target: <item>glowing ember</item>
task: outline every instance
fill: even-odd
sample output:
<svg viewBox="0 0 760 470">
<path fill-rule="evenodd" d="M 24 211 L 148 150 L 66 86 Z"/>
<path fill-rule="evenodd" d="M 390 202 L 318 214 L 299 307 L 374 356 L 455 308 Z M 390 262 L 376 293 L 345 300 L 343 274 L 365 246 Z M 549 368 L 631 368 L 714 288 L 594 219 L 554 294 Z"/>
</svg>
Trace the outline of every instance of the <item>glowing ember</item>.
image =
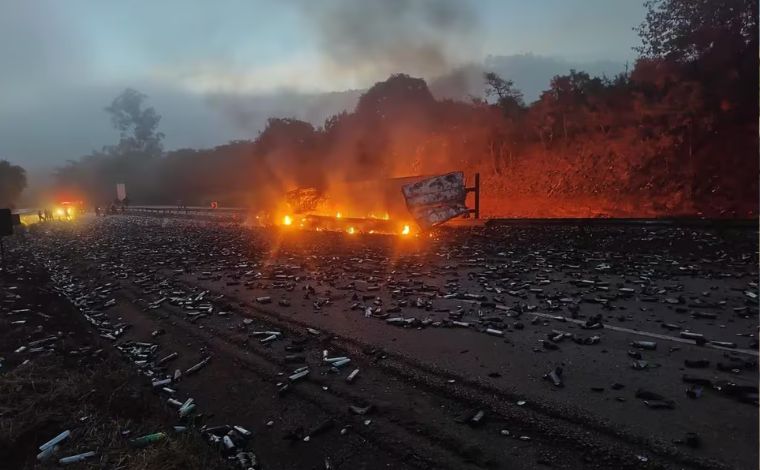
<svg viewBox="0 0 760 470">
<path fill-rule="evenodd" d="M 350 235 L 379 234 L 411 237 L 415 235 L 416 231 L 408 218 L 404 219 L 397 219 L 391 216 L 389 211 L 383 209 L 379 210 L 362 212 L 343 205 L 336 205 L 307 213 L 299 212 L 293 213 L 294 208 L 288 203 L 283 203 L 280 215 L 275 217 L 276 225 L 293 229 L 312 231 L 327 231 L 340 232 Z M 362 218 L 361 213 L 367 214 Z"/>
</svg>

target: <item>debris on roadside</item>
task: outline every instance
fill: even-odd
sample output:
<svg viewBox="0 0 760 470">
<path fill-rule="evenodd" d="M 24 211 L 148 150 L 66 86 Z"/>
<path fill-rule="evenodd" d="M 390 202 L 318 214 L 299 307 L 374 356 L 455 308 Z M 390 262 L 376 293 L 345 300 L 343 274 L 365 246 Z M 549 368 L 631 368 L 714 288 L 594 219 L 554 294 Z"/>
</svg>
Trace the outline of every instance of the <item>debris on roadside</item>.
<svg viewBox="0 0 760 470">
<path fill-rule="evenodd" d="M 550 381 L 555 387 L 560 388 L 564 386 L 563 380 L 562 378 L 563 370 L 561 367 L 557 367 L 552 370 L 543 376 L 544 380 Z"/>
</svg>

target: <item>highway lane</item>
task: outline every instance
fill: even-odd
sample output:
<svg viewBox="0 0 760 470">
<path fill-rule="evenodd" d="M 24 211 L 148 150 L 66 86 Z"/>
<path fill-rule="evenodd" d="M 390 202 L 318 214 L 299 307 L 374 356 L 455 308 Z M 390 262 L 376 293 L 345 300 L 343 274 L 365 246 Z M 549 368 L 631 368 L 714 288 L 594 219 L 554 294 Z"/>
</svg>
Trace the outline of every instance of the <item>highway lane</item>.
<svg viewBox="0 0 760 470">
<path fill-rule="evenodd" d="M 95 221 L 67 234 L 50 233 L 57 240 L 73 236 L 75 250 L 113 276 L 121 268 L 132 277 L 146 272 L 190 293 L 208 291 L 230 315 L 209 315 L 191 324 L 225 338 L 243 318 L 280 326 L 293 335 L 309 326 L 320 330 L 344 348 L 378 374 L 376 384 L 395 383 L 383 399 L 380 384 L 362 391 L 363 401 L 415 401 L 415 425 L 456 439 L 460 433 L 478 452 L 477 465 L 521 459 L 494 451 L 493 438 L 503 430 L 523 430 L 532 441 L 516 441 L 557 464 L 567 455 L 576 464 L 588 456 L 588 449 L 607 446 L 624 464 L 661 463 L 667 466 L 747 468 L 757 460 L 756 406 L 751 396 L 725 393 L 727 383 L 757 384 L 756 344 L 757 324 L 757 255 L 752 231 L 719 232 L 672 227 L 656 228 L 483 227 L 438 231 L 431 237 L 404 241 L 393 238 L 243 229 L 235 225 L 123 217 Z M 492 423 L 479 429 L 457 423 L 458 413 L 487 405 Z M 699 399 L 688 397 L 684 374 L 704 378 L 724 391 L 704 386 Z M 141 291 L 124 294 L 143 308 L 162 293 Z M 696 332 L 719 344 L 702 346 L 680 336 L 682 331 Z M 367 350 L 381 350 L 396 364 L 380 367 Z M 441 461 L 457 457 L 438 455 L 445 444 L 428 442 L 430 455 Z M 698 449 L 677 442 L 693 432 L 702 440 Z M 655 338 L 656 350 L 637 349 L 632 342 Z M 543 377 L 561 366 L 562 388 Z M 451 419 L 440 420 L 433 405 L 452 408 Z M 640 390 L 662 395 L 662 400 L 636 398 Z M 707 361 L 705 368 L 686 367 L 685 361 Z M 187 311 L 172 313 L 187 322 Z M 430 392 L 413 393 L 424 385 Z M 460 459 L 474 451 L 457 454 Z"/>
</svg>

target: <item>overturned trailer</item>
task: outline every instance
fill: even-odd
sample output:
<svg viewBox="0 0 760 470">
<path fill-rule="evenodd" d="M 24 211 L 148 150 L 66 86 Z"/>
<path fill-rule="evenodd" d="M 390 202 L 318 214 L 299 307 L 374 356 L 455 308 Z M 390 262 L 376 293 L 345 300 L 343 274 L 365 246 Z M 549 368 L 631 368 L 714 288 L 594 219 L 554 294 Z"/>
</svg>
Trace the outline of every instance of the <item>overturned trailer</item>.
<svg viewBox="0 0 760 470">
<path fill-rule="evenodd" d="M 430 176 L 416 176 L 335 184 L 327 190 L 312 188 L 300 188 L 290 191 L 285 195 L 290 214 L 283 217 L 287 226 L 295 220 L 301 228 L 314 229 L 356 231 L 386 233 L 409 232 L 409 224 L 416 224 L 423 231 L 462 215 L 479 217 L 479 174 L 475 175 L 473 187 L 467 187 L 463 171 Z M 474 208 L 468 208 L 466 202 L 469 192 L 474 193 Z"/>
<path fill-rule="evenodd" d="M 477 219 L 479 215 L 479 175 L 475 174 L 475 186 L 471 188 L 466 188 L 463 172 L 453 172 L 447 174 L 427 178 L 403 185 L 402 191 L 409 212 L 420 227 L 425 230 L 459 216 L 474 213 Z M 475 193 L 475 209 L 468 209 L 466 205 L 466 197 L 469 190 Z"/>
</svg>

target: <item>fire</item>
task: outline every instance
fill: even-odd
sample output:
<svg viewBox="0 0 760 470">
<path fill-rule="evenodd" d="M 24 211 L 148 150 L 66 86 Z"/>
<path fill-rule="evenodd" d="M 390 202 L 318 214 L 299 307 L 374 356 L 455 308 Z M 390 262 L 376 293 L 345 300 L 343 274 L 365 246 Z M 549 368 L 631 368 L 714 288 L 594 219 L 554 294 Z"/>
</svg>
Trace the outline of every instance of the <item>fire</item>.
<svg viewBox="0 0 760 470">
<path fill-rule="evenodd" d="M 377 202 L 371 207 L 351 204 L 341 201 L 337 203 L 323 202 L 321 206 L 312 207 L 303 202 L 304 197 L 296 197 L 296 195 L 279 203 L 274 221 L 278 225 L 295 229 L 310 231 L 325 231 L 340 232 L 353 236 L 376 235 L 391 235 L 409 237 L 416 236 L 416 226 L 411 223 L 410 217 L 397 217 L 397 212 L 392 212 L 388 206 L 384 206 Z"/>
<path fill-rule="evenodd" d="M 394 234 L 398 236 L 412 236 L 415 232 L 408 220 L 399 220 L 391 218 L 387 212 L 380 216 L 371 214 L 365 218 L 348 215 L 344 212 L 338 212 L 331 215 L 324 214 L 296 215 L 289 214 L 280 216 L 280 226 L 299 228 L 303 230 L 330 231 L 336 231 L 343 232 L 349 235 L 370 234 Z"/>
</svg>

